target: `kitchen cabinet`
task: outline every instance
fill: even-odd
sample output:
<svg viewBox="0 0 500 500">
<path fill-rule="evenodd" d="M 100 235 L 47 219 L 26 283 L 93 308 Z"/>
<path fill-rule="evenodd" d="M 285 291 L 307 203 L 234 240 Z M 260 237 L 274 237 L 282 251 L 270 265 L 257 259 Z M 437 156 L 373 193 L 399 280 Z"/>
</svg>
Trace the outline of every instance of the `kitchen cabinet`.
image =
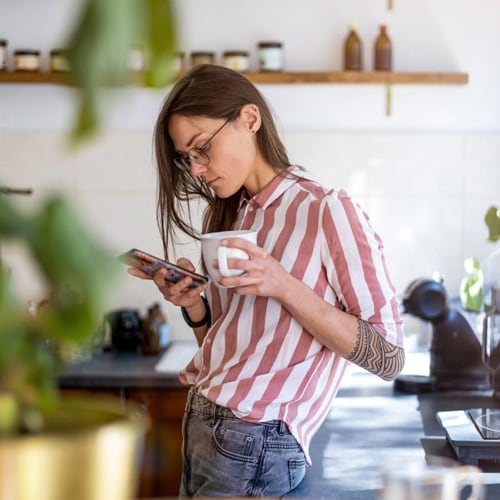
<svg viewBox="0 0 500 500">
<path fill-rule="evenodd" d="M 181 455 L 182 435 L 181 428 L 188 389 L 176 389 L 162 390 L 150 388 L 130 388 L 125 395 L 126 401 L 131 401 L 138 404 L 151 420 L 151 426 L 146 434 L 145 439 L 139 486 L 139 498 L 170 495 L 178 495 L 182 472 L 182 460 Z"/>
</svg>

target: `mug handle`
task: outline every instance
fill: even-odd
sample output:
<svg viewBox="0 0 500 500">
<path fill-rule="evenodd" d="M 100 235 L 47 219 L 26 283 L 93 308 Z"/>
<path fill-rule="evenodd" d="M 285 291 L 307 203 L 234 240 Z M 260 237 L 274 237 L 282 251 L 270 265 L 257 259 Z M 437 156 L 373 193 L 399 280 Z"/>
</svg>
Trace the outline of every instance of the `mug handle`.
<svg viewBox="0 0 500 500">
<path fill-rule="evenodd" d="M 230 258 L 244 259 L 248 261 L 249 257 L 247 253 L 240 249 L 234 248 L 230 248 L 223 246 L 219 246 L 217 249 L 218 262 L 219 270 L 222 276 L 226 277 L 230 277 L 237 276 L 243 274 L 242 270 L 228 268 L 227 259 Z"/>
<path fill-rule="evenodd" d="M 482 480 L 482 471 L 478 467 L 472 466 L 459 466 L 456 471 L 459 481 L 463 488 L 468 485 L 472 487 L 471 493 L 466 500 L 484 500 L 485 494 L 484 484 Z"/>
</svg>

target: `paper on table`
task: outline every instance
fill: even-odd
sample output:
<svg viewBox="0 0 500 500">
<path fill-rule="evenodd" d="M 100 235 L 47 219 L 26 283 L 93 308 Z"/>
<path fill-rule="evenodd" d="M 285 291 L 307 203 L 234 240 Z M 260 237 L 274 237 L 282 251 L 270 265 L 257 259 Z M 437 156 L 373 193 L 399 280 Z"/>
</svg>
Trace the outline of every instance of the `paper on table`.
<svg viewBox="0 0 500 500">
<path fill-rule="evenodd" d="M 177 374 L 189 363 L 198 350 L 198 345 L 196 341 L 173 341 L 169 347 L 156 364 L 154 368 L 157 371 Z"/>
</svg>

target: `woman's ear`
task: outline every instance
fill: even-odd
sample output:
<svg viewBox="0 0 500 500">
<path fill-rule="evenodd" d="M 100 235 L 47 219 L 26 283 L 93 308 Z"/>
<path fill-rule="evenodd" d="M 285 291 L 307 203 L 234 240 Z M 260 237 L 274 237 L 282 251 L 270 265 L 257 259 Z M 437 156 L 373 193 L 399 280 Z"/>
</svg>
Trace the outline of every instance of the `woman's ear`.
<svg viewBox="0 0 500 500">
<path fill-rule="evenodd" d="M 261 125 L 261 117 L 259 108 L 254 104 L 246 104 L 241 108 L 240 115 L 241 121 L 243 126 L 253 134 L 255 134 L 259 129 Z"/>
</svg>

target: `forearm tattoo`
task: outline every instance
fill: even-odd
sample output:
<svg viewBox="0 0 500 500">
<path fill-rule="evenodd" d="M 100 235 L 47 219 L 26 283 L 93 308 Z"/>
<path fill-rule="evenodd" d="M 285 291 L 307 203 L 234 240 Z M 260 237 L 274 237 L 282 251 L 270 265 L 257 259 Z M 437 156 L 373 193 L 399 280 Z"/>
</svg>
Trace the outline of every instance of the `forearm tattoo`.
<svg viewBox="0 0 500 500">
<path fill-rule="evenodd" d="M 352 362 L 385 380 L 392 380 L 399 374 L 403 367 L 404 363 L 404 350 L 386 341 L 376 330 L 372 324 L 362 320 L 358 320 L 358 331 L 356 344 L 352 352 L 346 359 Z"/>
</svg>

